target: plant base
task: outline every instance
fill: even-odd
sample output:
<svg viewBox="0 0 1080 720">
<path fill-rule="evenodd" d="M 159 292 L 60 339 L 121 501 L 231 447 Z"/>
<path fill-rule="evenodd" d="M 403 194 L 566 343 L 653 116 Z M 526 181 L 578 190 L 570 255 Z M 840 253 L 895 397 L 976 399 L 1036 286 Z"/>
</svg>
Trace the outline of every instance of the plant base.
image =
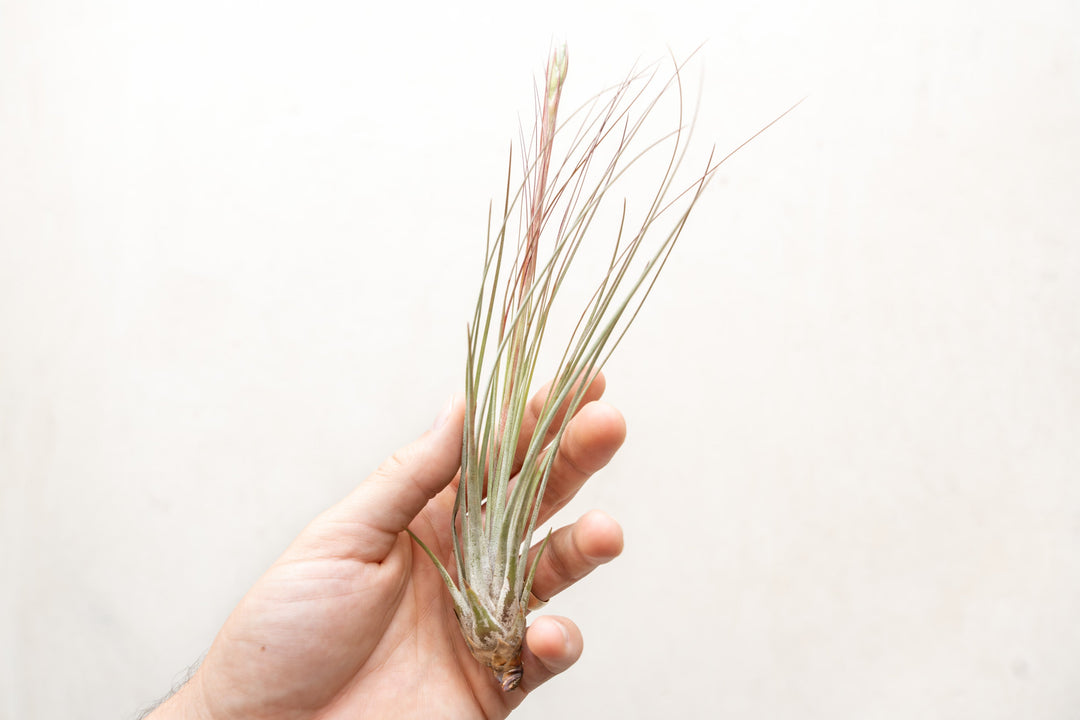
<svg viewBox="0 0 1080 720">
<path fill-rule="evenodd" d="M 458 617 L 463 636 L 473 656 L 479 661 L 491 669 L 504 691 L 510 691 L 516 689 L 520 683 L 523 673 L 521 656 L 526 626 L 524 610 L 516 603 L 506 624 L 498 623 L 493 628 L 490 624 L 485 628 L 486 632 L 480 632 L 474 619 L 469 613 L 459 613 Z"/>
</svg>

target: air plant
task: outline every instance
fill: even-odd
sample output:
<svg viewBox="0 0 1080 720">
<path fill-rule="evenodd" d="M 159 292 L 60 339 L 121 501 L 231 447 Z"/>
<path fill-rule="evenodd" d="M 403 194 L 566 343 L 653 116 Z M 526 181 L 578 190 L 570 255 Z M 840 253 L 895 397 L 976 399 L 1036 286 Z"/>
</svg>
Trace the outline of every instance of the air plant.
<svg viewBox="0 0 1080 720">
<path fill-rule="evenodd" d="M 522 677 L 521 651 L 532 584 L 547 537 L 529 564 L 528 557 L 546 486 L 562 435 L 590 385 L 636 316 L 699 199 L 720 164 L 736 151 L 715 162 L 713 152 L 691 182 L 672 190 L 692 133 L 683 116 L 683 94 L 678 63 L 669 77 L 658 80 L 658 69 L 634 74 L 570 116 L 576 130 L 558 124 L 559 105 L 568 65 L 565 47 L 554 51 L 538 94 L 538 119 L 519 184 L 509 178 L 501 215 L 494 223 L 489 209 L 488 236 L 480 291 L 467 333 L 466 408 L 460 478 L 452 522 L 453 576 L 437 556 L 414 536 L 438 569 L 452 598 L 461 631 L 475 658 L 493 670 L 504 691 L 516 688 Z M 524 414 L 549 319 L 579 249 L 594 226 L 608 194 L 630 168 L 662 152 L 663 169 L 641 216 L 633 221 L 624 198 L 608 263 L 567 341 L 547 397 L 521 460 L 519 449 Z M 647 120 L 663 97 L 677 93 L 678 121 L 675 128 L 658 137 L 643 139 Z M 562 160 L 553 164 L 556 138 L 563 146 Z M 517 242 L 512 257 L 507 243 Z"/>
</svg>

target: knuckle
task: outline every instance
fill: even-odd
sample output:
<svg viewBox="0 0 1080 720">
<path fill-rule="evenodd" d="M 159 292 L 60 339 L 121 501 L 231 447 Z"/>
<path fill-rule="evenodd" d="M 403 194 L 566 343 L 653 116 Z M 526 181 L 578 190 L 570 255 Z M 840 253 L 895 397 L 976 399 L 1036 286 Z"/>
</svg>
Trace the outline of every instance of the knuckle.
<svg viewBox="0 0 1080 720">
<path fill-rule="evenodd" d="M 400 473 L 402 469 L 408 466 L 410 458 L 409 454 L 405 448 L 401 448 L 390 454 L 380 465 L 375 472 L 376 475 L 386 478 L 394 477 Z"/>
<path fill-rule="evenodd" d="M 552 552 L 550 556 L 551 569 L 556 576 L 571 582 L 577 581 L 586 575 L 592 569 L 582 553 L 578 549 L 573 539 L 573 532 L 567 533 L 566 542 L 553 543 Z"/>
</svg>

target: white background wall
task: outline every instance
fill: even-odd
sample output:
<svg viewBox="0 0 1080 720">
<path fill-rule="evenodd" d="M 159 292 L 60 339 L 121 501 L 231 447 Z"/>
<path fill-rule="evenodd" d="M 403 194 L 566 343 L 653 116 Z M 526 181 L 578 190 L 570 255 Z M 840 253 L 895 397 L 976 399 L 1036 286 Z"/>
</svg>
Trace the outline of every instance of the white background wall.
<svg viewBox="0 0 1080 720">
<path fill-rule="evenodd" d="M 424 429 L 460 381 L 469 304 L 477 277 L 488 198 L 500 195 L 506 153 L 553 39 L 570 43 L 569 105 L 622 77 L 635 60 L 687 54 L 705 40 L 699 136 L 728 149 L 804 94 L 810 99 L 726 166 L 609 373 L 610 398 L 629 418 L 628 446 L 569 512 L 604 507 L 626 525 L 626 556 L 550 606 L 581 623 L 588 647 L 578 667 L 530 699 L 517 718 L 1075 718 L 1080 710 L 1080 86 L 1080 7 L 1075 2 L 617 1 L 411 3 L 0 0 L 0 718 L 131 718 L 200 656 L 237 599 L 312 515 L 343 495 L 388 453 Z"/>
</svg>

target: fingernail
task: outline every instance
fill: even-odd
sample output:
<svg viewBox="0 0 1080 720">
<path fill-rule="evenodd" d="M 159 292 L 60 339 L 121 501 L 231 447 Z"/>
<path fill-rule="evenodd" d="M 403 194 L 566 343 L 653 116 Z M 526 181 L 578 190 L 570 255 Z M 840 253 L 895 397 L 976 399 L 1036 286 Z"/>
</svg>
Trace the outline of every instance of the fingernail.
<svg viewBox="0 0 1080 720">
<path fill-rule="evenodd" d="M 569 633 L 567 629 L 561 621 L 555 617 L 551 616 L 545 616 L 538 619 L 537 623 L 543 622 L 552 625 L 557 628 L 561 636 L 562 646 L 564 648 L 568 646 L 570 641 Z"/>
<path fill-rule="evenodd" d="M 565 647 L 569 645 L 570 641 L 569 633 L 566 627 L 561 622 L 555 621 L 562 635 L 564 646 Z"/>
<path fill-rule="evenodd" d="M 436 430 L 445 424 L 448 420 L 451 414 L 454 404 L 454 397 L 452 396 L 443 409 L 436 418 L 430 430 Z"/>
</svg>

